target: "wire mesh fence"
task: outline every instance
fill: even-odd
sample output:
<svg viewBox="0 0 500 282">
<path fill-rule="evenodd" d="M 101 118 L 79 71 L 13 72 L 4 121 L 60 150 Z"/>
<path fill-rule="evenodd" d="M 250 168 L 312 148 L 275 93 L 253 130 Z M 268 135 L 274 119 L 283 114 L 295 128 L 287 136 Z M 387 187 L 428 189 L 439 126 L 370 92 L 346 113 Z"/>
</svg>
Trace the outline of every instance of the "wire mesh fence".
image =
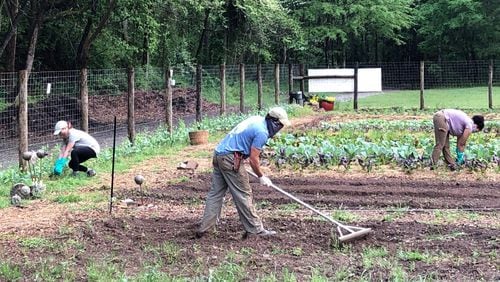
<svg viewBox="0 0 500 282">
<path fill-rule="evenodd" d="M 82 127 L 82 107 L 81 100 L 82 74 L 80 70 L 31 72 L 28 82 L 28 144 L 39 146 L 58 141 L 57 137 L 52 135 L 54 125 L 59 120 L 69 120 L 77 129 Z M 88 90 L 88 127 L 91 134 L 107 134 L 113 129 L 113 118 L 117 116 L 118 128 L 123 130 L 126 136 L 129 85 L 127 69 L 87 70 L 86 83 Z M 500 66 L 500 61 L 424 62 L 425 89 L 448 88 L 487 87 L 492 74 L 493 86 L 500 86 L 500 68 L 495 68 L 490 72 L 491 66 Z M 137 125 L 147 129 L 165 123 L 166 69 L 150 67 L 134 68 L 134 111 Z M 0 151 L 15 150 L 18 146 L 16 96 L 18 92 L 18 73 L 0 73 Z M 382 68 L 382 91 L 417 90 L 421 88 L 421 62 L 383 62 L 379 63 L 358 63 L 359 68 Z M 172 66 L 174 117 L 177 121 L 195 114 L 196 92 L 196 66 Z M 221 65 L 211 65 L 202 67 L 202 94 L 204 112 L 218 112 L 220 107 L 221 75 Z M 240 97 L 240 65 L 226 65 L 225 69 L 226 93 L 226 102 L 237 110 Z M 275 103 L 276 64 L 260 65 L 261 74 L 263 107 L 269 107 Z M 258 77 L 258 65 L 244 65 L 245 76 L 244 91 L 246 108 L 252 109 L 257 107 Z M 287 103 L 290 89 L 297 91 L 301 86 L 298 80 L 289 85 L 289 66 L 281 64 L 279 68 L 279 98 L 281 103 Z M 293 64 L 292 71 L 294 76 L 301 75 L 301 69 L 329 68 L 328 66 Z M 345 68 L 353 68 L 356 63 L 348 63 Z M 309 85 L 305 80 L 304 84 L 306 93 Z"/>
</svg>

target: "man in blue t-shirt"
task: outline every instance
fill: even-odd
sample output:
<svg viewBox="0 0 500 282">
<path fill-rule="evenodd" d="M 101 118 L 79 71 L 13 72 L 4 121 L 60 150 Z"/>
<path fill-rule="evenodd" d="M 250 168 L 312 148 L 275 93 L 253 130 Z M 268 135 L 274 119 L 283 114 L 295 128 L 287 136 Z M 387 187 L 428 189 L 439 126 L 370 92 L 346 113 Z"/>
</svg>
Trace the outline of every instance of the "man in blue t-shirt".
<svg viewBox="0 0 500 282">
<path fill-rule="evenodd" d="M 256 234 L 262 236 L 273 235 L 277 232 L 264 229 L 261 219 L 256 213 L 253 203 L 252 191 L 249 181 L 249 176 L 243 165 L 241 165 L 242 159 L 249 159 L 249 163 L 252 169 L 259 178 L 261 185 L 272 186 L 271 180 L 264 175 L 260 167 L 260 154 L 268 139 L 272 137 L 286 125 L 290 125 L 286 111 L 280 107 L 275 107 L 270 109 L 265 117 L 256 116 L 250 117 L 240 123 L 228 133 L 215 149 L 213 159 L 212 185 L 206 199 L 205 211 L 199 227 L 196 233 L 196 237 L 201 237 L 211 228 L 215 226 L 222 207 L 225 194 L 228 190 L 231 194 L 246 234 Z"/>
</svg>

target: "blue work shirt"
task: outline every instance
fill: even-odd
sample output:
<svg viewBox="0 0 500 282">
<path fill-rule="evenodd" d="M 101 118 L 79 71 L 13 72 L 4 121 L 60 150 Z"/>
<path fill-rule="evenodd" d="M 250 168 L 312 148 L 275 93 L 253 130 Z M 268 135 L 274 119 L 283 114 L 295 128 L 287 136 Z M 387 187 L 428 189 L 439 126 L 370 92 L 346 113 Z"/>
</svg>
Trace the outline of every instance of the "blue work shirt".
<svg viewBox="0 0 500 282">
<path fill-rule="evenodd" d="M 218 145 L 215 150 L 216 155 L 222 155 L 234 152 L 240 152 L 247 157 L 250 155 L 251 147 L 255 147 L 257 149 L 262 150 L 268 139 L 269 135 L 266 122 L 264 117 L 256 116 L 252 116 L 241 122 L 227 134 L 223 140 Z"/>
</svg>

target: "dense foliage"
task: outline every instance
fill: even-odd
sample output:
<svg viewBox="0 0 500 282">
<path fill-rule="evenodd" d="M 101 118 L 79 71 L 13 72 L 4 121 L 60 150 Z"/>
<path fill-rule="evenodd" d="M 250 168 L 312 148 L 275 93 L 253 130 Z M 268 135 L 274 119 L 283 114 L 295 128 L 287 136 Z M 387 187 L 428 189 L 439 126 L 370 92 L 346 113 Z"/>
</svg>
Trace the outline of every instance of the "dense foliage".
<svg viewBox="0 0 500 282">
<path fill-rule="evenodd" d="M 492 0 L 372 0 L 368 1 L 238 0 L 77 0 L 73 1 L 55 0 L 1 0 L 0 32 L 3 44 L 0 53 L 1 71 L 13 71 L 25 68 L 39 70 L 77 69 L 81 67 L 108 68 L 144 65 L 160 66 L 200 63 L 204 64 L 269 63 L 307 62 L 312 64 L 339 65 L 355 61 L 363 62 L 437 60 L 471 60 L 497 58 L 500 51 L 499 44 L 500 38 L 499 23 L 500 2 Z"/>
</svg>

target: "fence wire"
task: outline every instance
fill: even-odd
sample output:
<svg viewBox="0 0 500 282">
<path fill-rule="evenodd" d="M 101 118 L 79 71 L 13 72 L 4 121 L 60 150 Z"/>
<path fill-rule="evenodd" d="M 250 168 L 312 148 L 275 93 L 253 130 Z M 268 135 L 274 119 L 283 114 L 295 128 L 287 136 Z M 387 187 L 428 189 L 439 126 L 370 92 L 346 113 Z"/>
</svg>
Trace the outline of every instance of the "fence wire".
<svg viewBox="0 0 500 282">
<path fill-rule="evenodd" d="M 80 71 L 76 70 L 58 71 L 31 72 L 28 81 L 28 142 L 30 146 L 41 146 L 60 141 L 52 134 L 54 125 L 59 120 L 68 120 L 77 128 L 81 128 Z M 87 82 L 89 102 L 89 133 L 107 135 L 113 128 L 113 118 L 117 117 L 118 127 L 122 135 L 126 135 L 127 117 L 128 69 L 92 69 L 87 72 Z M 450 88 L 487 87 L 490 64 L 497 67 L 493 67 L 493 87 L 500 86 L 500 61 L 486 61 L 424 62 L 425 89 Z M 153 67 L 135 68 L 134 90 L 135 94 L 134 112 L 137 126 L 146 130 L 165 123 L 166 69 Z M 18 92 L 18 73 L 0 73 L 0 152 L 12 151 L 17 155 L 18 133 L 16 97 Z M 367 63 L 359 62 L 359 68 L 376 67 L 382 70 L 382 91 L 407 90 L 420 90 L 420 62 L 391 62 Z M 184 120 L 195 113 L 196 87 L 196 66 L 172 66 L 174 84 L 173 89 L 174 121 Z M 218 113 L 220 94 L 220 64 L 202 67 L 202 95 L 204 106 Z M 240 96 L 240 65 L 226 65 L 226 95 L 228 104 L 238 105 Z M 245 107 L 250 109 L 257 107 L 257 65 L 245 65 Z M 275 82 L 275 64 L 261 65 L 264 108 L 274 104 Z M 289 87 L 289 65 L 279 64 L 279 81 L 280 103 L 287 103 Z M 318 68 L 333 68 L 330 66 L 292 64 L 293 76 L 298 76 L 302 67 L 306 70 Z M 294 91 L 300 90 L 300 82 L 295 80 L 292 87 Z M 157 109 L 145 107 L 149 103 L 156 103 Z M 344 67 L 353 68 L 356 63 L 349 63 Z M 305 92 L 309 88 L 305 80 Z M 17 160 L 17 156 L 11 160 Z"/>
</svg>

